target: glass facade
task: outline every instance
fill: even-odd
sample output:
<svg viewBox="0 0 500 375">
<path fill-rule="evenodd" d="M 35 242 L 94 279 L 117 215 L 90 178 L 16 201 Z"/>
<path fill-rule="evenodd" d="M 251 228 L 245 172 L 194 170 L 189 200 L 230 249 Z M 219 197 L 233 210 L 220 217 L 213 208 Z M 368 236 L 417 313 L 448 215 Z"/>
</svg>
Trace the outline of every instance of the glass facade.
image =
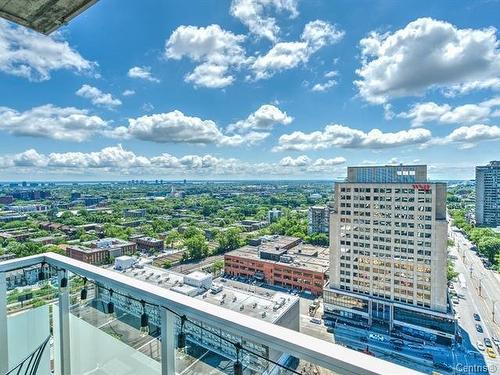
<svg viewBox="0 0 500 375">
<path fill-rule="evenodd" d="M 348 167 L 348 181 L 358 183 L 410 183 L 421 182 L 424 180 L 422 177 L 426 178 L 426 166 L 407 166 L 400 165 L 396 166 L 377 166 L 355 167 Z"/>
<path fill-rule="evenodd" d="M 410 324 L 423 327 L 434 330 L 443 332 L 454 335 L 456 327 L 456 321 L 451 318 L 446 317 L 442 317 L 432 314 L 425 313 L 420 311 L 415 311 L 395 306 L 394 309 L 394 320 L 396 320 Z"/>
</svg>

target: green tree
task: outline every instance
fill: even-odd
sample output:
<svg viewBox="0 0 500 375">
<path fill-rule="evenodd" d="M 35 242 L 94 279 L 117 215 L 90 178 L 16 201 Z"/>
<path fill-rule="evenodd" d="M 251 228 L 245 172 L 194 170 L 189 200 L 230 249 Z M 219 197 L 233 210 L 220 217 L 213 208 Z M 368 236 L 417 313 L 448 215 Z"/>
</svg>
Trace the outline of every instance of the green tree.
<svg viewBox="0 0 500 375">
<path fill-rule="evenodd" d="M 241 230 L 237 228 L 229 228 L 228 230 L 219 232 L 217 236 L 218 245 L 217 250 L 218 253 L 224 253 L 238 248 L 242 246 L 243 242 L 240 237 Z"/>
<path fill-rule="evenodd" d="M 222 260 L 216 260 L 212 265 L 212 273 L 216 274 L 216 275 L 220 273 L 220 271 L 224 269 L 224 261 Z"/>
<path fill-rule="evenodd" d="M 190 259 L 201 259 L 207 256 L 209 252 L 208 244 L 204 236 L 200 234 L 196 234 L 184 241 L 184 246 L 186 247 L 187 257 Z"/>
<path fill-rule="evenodd" d="M 455 271 L 453 262 L 452 261 L 448 261 L 447 274 L 447 280 L 450 281 L 454 279 L 458 276 L 459 273 Z"/>
</svg>

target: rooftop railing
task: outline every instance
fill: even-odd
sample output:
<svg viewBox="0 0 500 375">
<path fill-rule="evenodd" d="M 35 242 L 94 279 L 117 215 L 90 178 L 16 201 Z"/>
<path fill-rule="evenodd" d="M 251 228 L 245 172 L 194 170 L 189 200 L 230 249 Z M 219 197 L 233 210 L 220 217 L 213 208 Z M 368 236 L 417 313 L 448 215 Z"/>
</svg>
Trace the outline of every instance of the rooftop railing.
<svg viewBox="0 0 500 375">
<path fill-rule="evenodd" d="M 27 356 L 44 341 L 29 343 L 15 337 L 38 316 L 47 322 L 47 328 L 36 337 L 45 337 L 47 329 L 52 335 L 50 362 L 51 369 L 44 369 L 41 363 L 38 374 L 49 374 L 52 369 L 57 374 L 132 374 L 136 365 L 145 373 L 168 375 L 205 373 L 201 366 L 218 366 L 218 372 L 233 374 L 291 374 L 295 373 L 344 374 L 418 374 L 412 370 L 357 351 L 255 318 L 130 277 L 53 253 L 48 253 L 0 262 L 0 374 L 7 374 L 16 364 L 12 357 L 15 353 L 20 359 Z M 39 307 L 32 306 L 30 314 L 23 322 L 25 309 L 9 310 L 7 278 L 14 270 L 34 268 L 42 266 L 58 272 L 52 286 L 58 293 L 49 299 L 50 303 Z M 132 338 L 132 330 L 140 325 L 140 344 L 133 348 L 122 346 L 116 339 Z M 118 310 L 123 311 L 119 317 L 104 321 L 102 317 L 116 314 Z M 35 341 L 35 333 L 27 332 L 28 337 Z M 90 299 L 92 303 L 87 306 L 80 303 Z M 185 350 L 187 338 L 190 350 Z M 158 327 L 153 333 L 150 326 Z"/>
</svg>

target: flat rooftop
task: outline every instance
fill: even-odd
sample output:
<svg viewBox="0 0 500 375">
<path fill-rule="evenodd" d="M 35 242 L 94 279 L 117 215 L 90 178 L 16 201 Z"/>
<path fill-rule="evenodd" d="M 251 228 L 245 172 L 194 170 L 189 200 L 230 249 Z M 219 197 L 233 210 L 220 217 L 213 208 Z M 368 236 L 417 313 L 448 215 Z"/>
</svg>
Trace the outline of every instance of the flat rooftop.
<svg viewBox="0 0 500 375">
<path fill-rule="evenodd" d="M 252 246 L 248 245 L 230 252 L 226 253 L 226 255 L 270 263 L 272 263 L 298 269 L 324 273 L 328 272 L 329 266 L 329 249 L 322 247 L 306 244 L 300 244 L 288 250 L 286 254 L 293 257 L 293 262 L 289 263 L 282 262 L 265 259 L 261 259 L 259 255 L 259 246 Z"/>
<path fill-rule="evenodd" d="M 240 290 L 224 285 L 224 283 L 215 281 L 213 283 L 222 286 L 222 290 L 216 294 L 212 294 L 210 290 L 202 293 L 193 298 L 199 299 L 238 312 L 272 323 L 278 320 L 285 311 L 295 303 L 298 303 L 298 297 L 275 291 L 270 290 L 263 294 Z M 127 269 L 125 272 L 115 271 L 136 279 L 142 280 L 167 289 L 178 288 L 183 284 L 185 275 L 168 270 L 161 269 L 153 266 L 145 265 L 142 269 L 136 268 Z M 282 306 L 277 309 L 274 306 Z"/>
</svg>

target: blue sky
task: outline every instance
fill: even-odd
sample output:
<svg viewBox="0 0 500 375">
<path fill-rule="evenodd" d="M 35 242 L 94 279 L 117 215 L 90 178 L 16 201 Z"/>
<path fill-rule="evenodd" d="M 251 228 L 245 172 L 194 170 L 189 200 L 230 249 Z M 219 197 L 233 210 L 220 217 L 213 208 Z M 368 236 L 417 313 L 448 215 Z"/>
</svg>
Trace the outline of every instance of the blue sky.
<svg viewBox="0 0 500 375">
<path fill-rule="evenodd" d="M 75 180 L 156 178 L 227 179 L 264 178 L 340 178 L 348 165 L 400 163 L 428 163 L 431 179 L 474 178 L 474 166 L 500 157 L 500 58 L 499 25 L 500 1 L 376 1 L 286 0 L 120 1 L 102 0 L 48 38 L 0 20 L 0 180 Z"/>
</svg>

